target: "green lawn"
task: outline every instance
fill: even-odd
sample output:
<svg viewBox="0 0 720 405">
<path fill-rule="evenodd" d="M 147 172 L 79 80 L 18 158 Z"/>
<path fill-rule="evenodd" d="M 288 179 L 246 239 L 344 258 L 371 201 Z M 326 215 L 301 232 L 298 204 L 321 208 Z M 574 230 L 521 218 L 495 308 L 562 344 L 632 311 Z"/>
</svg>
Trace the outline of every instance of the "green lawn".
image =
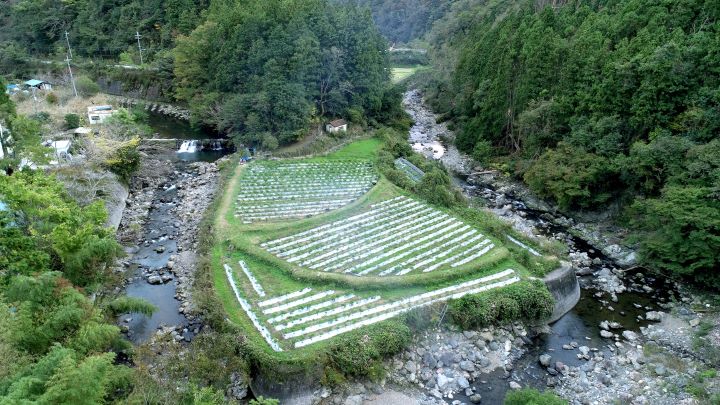
<svg viewBox="0 0 720 405">
<path fill-rule="evenodd" d="M 426 67 L 419 65 L 411 67 L 393 67 L 391 70 L 392 83 L 398 83 L 406 79 L 414 74 L 420 70 L 424 69 Z"/>
</svg>

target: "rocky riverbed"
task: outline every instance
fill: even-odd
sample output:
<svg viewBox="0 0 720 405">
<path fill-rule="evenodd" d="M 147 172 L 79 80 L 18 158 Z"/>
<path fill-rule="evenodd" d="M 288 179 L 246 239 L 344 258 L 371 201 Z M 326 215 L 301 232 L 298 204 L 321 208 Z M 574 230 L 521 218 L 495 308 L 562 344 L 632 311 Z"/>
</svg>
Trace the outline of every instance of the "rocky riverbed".
<svg viewBox="0 0 720 405">
<path fill-rule="evenodd" d="M 575 269 L 584 291 L 578 307 L 550 327 L 528 330 L 522 325 L 459 332 L 445 325 L 416 337 L 412 346 L 386 363 L 387 377 L 378 383 L 355 382 L 331 391 L 325 389 L 316 393 L 315 403 L 346 405 L 396 403 L 410 404 L 469 403 L 501 404 L 506 391 L 527 386 L 553 390 L 572 404 L 694 404 L 720 390 L 717 377 L 702 371 L 714 366 L 713 355 L 720 346 L 720 329 L 710 303 L 673 283 L 657 279 L 635 268 L 635 255 L 631 248 L 622 245 L 624 231 L 600 223 L 588 225 L 561 214 L 553 207 L 535 197 L 523 186 L 513 182 L 497 173 L 476 168 L 468 169 L 470 161 L 455 149 L 442 144 L 453 136 L 446 126 L 435 123 L 435 116 L 424 104 L 418 90 L 405 94 L 404 105 L 417 124 L 410 130 L 409 141 L 429 158 L 441 160 L 452 172 L 470 174 L 456 180 L 467 196 L 479 200 L 482 209 L 488 209 L 531 238 L 555 239 L 568 246 L 567 258 Z M 393 397 L 397 402 L 386 402 Z"/>
<path fill-rule="evenodd" d="M 150 317 L 139 314 L 125 314 L 118 319 L 121 328 L 133 342 L 142 343 L 155 336 L 170 334 L 175 341 L 190 341 L 202 328 L 202 322 L 197 317 L 192 301 L 191 291 L 197 259 L 197 247 L 198 226 L 217 189 L 218 169 L 215 163 L 200 162 L 186 163 L 175 159 L 174 151 L 145 150 L 140 171 L 133 179 L 118 233 L 118 238 L 126 247 L 128 258 L 122 262 L 122 270 L 128 275 L 123 286 L 128 295 L 143 298 L 154 304 L 159 309 Z"/>
</svg>

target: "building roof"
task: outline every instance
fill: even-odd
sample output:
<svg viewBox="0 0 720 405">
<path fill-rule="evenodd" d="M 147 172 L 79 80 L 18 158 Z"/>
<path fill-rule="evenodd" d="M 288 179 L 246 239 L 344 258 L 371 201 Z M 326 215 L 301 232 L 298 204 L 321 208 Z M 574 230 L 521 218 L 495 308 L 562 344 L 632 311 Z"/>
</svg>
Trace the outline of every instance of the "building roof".
<svg viewBox="0 0 720 405">
<path fill-rule="evenodd" d="M 26 81 L 24 84 L 28 86 L 34 87 L 44 83 L 49 83 L 47 82 L 42 80 L 33 79 Z"/>
<path fill-rule="evenodd" d="M 85 127 L 79 127 L 73 130 L 75 131 L 72 131 L 76 134 L 87 134 L 93 131 L 92 130 L 92 129 Z"/>
<path fill-rule="evenodd" d="M 112 113 L 113 107 L 110 105 L 100 105 L 98 106 L 90 106 L 87 108 L 89 113 Z"/>
<path fill-rule="evenodd" d="M 347 122 L 343 119 L 337 119 L 332 121 L 328 124 L 331 125 L 333 127 L 340 127 L 344 125 L 347 125 Z"/>
</svg>

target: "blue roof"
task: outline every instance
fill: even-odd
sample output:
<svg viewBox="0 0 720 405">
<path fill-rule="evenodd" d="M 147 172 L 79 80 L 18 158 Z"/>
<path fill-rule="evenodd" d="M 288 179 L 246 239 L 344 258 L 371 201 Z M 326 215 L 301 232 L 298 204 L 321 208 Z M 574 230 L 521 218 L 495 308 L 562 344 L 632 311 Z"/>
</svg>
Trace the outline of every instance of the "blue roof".
<svg viewBox="0 0 720 405">
<path fill-rule="evenodd" d="M 25 84 L 29 86 L 36 86 L 46 82 L 43 81 L 34 79 L 32 79 L 25 82 Z"/>
<path fill-rule="evenodd" d="M 9 84 L 5 86 L 7 87 L 5 88 L 9 89 L 13 89 L 19 87 L 15 84 Z"/>
</svg>

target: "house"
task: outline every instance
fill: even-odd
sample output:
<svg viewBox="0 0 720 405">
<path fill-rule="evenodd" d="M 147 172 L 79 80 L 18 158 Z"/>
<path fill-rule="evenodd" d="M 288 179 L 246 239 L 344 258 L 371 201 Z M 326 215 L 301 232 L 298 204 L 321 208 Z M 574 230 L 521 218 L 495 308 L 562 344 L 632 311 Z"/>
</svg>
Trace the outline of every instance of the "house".
<svg viewBox="0 0 720 405">
<path fill-rule="evenodd" d="M 90 124 L 97 124 L 102 123 L 115 112 L 111 105 L 102 105 L 98 106 L 90 106 L 87 108 L 88 112 L 88 120 Z"/>
<path fill-rule="evenodd" d="M 34 89 L 45 90 L 52 90 L 52 86 L 49 82 L 42 80 L 32 79 L 25 82 L 24 85 L 27 89 L 36 88 Z"/>
<path fill-rule="evenodd" d="M 343 119 L 337 119 L 330 122 L 326 125 L 326 131 L 329 133 L 346 132 L 347 130 L 347 122 Z"/>
<path fill-rule="evenodd" d="M 20 91 L 20 87 L 16 84 L 7 84 L 5 93 L 9 95 L 13 95 Z"/>
<path fill-rule="evenodd" d="M 69 151 L 72 144 L 71 140 L 57 140 L 55 141 L 47 141 L 42 145 L 53 149 L 53 154 L 51 164 L 55 164 L 62 160 L 67 160 L 71 158 Z"/>
</svg>

